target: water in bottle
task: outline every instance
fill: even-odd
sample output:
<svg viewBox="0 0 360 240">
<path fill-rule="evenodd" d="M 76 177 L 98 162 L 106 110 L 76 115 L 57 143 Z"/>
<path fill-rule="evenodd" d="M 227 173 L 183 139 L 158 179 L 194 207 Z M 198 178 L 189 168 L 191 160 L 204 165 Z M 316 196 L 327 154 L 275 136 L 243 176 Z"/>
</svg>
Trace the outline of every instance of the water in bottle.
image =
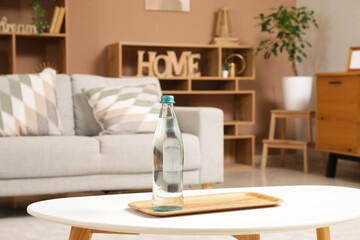
<svg viewBox="0 0 360 240">
<path fill-rule="evenodd" d="M 173 105 L 174 103 L 174 96 L 162 96 L 161 100 L 162 106 L 154 135 L 153 144 L 153 159 L 154 163 L 153 176 L 153 188 L 152 207 L 154 211 L 168 211 L 181 210 L 183 206 L 183 169 L 184 155 L 182 137 L 177 121 Z"/>
</svg>

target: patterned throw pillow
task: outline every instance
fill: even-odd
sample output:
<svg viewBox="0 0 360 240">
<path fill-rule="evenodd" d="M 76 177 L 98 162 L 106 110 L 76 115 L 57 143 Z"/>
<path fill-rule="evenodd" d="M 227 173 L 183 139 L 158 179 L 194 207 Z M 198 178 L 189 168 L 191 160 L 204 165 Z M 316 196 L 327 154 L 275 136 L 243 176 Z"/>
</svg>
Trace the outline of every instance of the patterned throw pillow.
<svg viewBox="0 0 360 240">
<path fill-rule="evenodd" d="M 33 136 L 56 135 L 61 135 L 63 132 L 59 116 L 56 99 L 55 86 L 56 73 L 53 71 L 47 71 L 37 74 L 24 74 L 0 75 L 0 136 Z"/>
<path fill-rule="evenodd" d="M 108 88 L 104 88 L 82 89 L 85 95 L 88 99 L 89 104 L 92 108 L 96 119 L 99 123 L 103 131 L 99 134 L 128 134 L 135 133 L 154 132 L 161 106 L 158 91 L 155 85 L 142 85 L 140 86 L 124 86 Z"/>
</svg>

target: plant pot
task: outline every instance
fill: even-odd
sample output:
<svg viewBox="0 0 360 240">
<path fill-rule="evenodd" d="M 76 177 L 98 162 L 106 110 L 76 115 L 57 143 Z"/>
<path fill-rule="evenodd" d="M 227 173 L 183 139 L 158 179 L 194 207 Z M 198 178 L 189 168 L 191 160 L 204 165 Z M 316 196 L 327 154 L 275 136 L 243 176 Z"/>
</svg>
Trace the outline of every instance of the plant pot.
<svg viewBox="0 0 360 240">
<path fill-rule="evenodd" d="M 229 76 L 229 71 L 227 70 L 222 70 L 222 77 L 224 78 L 228 78 Z"/>
<path fill-rule="evenodd" d="M 310 76 L 296 76 L 292 77 L 282 77 L 282 86 L 285 110 L 296 111 L 309 110 L 309 106 L 311 98 L 312 89 L 313 83 L 313 78 Z"/>
</svg>

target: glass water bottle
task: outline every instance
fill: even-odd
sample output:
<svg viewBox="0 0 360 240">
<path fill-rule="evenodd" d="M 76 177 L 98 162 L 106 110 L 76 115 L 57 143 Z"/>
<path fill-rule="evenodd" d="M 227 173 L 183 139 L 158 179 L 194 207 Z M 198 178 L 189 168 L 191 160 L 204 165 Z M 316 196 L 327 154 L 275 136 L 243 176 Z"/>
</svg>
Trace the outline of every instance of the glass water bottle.
<svg viewBox="0 0 360 240">
<path fill-rule="evenodd" d="M 154 211 L 170 211 L 181 210 L 183 206 L 183 170 L 184 156 L 183 143 L 181 134 L 176 117 L 173 104 L 175 103 L 173 96 L 166 95 L 161 97 L 161 101 L 162 105 L 154 135 L 153 144 L 153 184 L 152 207 Z"/>
</svg>

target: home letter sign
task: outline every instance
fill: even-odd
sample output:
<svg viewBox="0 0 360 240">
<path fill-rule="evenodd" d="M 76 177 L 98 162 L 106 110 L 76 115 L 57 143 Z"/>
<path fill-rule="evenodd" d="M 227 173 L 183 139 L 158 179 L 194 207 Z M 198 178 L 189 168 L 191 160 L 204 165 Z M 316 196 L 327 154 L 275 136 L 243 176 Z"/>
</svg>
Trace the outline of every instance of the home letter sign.
<svg viewBox="0 0 360 240">
<path fill-rule="evenodd" d="M 147 51 L 148 57 L 146 62 L 144 58 L 146 51 L 139 50 L 141 51 L 137 51 L 138 58 L 137 75 L 138 77 L 144 76 L 144 70 L 147 69 L 147 76 L 168 77 L 178 76 L 182 77 L 191 76 L 200 76 L 201 74 L 199 67 L 199 61 L 201 60 L 201 56 L 199 53 L 195 54 L 192 54 L 191 51 L 185 51 L 181 52 L 180 58 L 178 60 L 175 51 L 167 51 L 166 54 L 161 54 L 157 55 L 157 53 L 153 51 Z"/>
<path fill-rule="evenodd" d="M 199 77 L 200 75 L 199 66 L 199 62 L 195 62 L 196 59 L 200 60 L 201 59 L 199 52 L 198 54 L 193 54 L 189 56 L 188 65 L 189 70 L 189 74 L 188 75 L 192 77 Z"/>
<path fill-rule="evenodd" d="M 168 77 L 172 75 L 171 73 L 171 69 L 170 60 L 168 56 L 166 55 L 158 55 L 155 59 L 153 65 L 153 71 L 157 77 Z M 158 68 L 160 59 L 164 61 L 164 69 L 162 73 L 161 74 Z"/>
<path fill-rule="evenodd" d="M 144 59 L 144 55 L 145 51 L 137 51 L 138 57 L 138 65 L 137 76 L 143 76 L 143 68 L 147 68 L 148 70 L 148 76 L 154 76 L 153 69 L 152 64 L 153 66 L 154 59 L 155 61 L 156 52 L 149 51 L 148 54 L 148 62 L 145 62 Z"/>
<path fill-rule="evenodd" d="M 187 60 L 190 55 L 191 55 L 191 51 L 183 51 L 181 54 L 179 61 L 177 61 L 176 55 L 175 51 L 167 51 L 167 55 L 168 55 L 174 71 L 174 75 L 183 77 L 187 76 L 188 73 L 187 68 L 188 70 Z"/>
</svg>

